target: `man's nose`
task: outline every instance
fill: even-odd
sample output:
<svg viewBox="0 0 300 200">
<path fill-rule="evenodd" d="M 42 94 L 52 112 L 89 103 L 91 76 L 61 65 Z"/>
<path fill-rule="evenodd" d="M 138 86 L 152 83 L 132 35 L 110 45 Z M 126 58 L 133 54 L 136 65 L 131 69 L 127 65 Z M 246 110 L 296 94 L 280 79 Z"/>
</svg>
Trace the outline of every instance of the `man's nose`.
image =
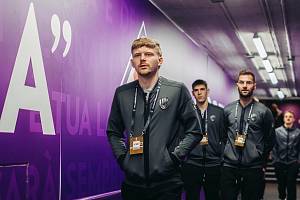
<svg viewBox="0 0 300 200">
<path fill-rule="evenodd" d="M 145 60 L 146 56 L 145 58 L 145 54 L 142 53 L 140 57 L 141 60 Z"/>
<path fill-rule="evenodd" d="M 248 87 L 248 86 L 245 82 L 242 87 L 244 88 L 242 89 L 247 89 Z"/>
</svg>

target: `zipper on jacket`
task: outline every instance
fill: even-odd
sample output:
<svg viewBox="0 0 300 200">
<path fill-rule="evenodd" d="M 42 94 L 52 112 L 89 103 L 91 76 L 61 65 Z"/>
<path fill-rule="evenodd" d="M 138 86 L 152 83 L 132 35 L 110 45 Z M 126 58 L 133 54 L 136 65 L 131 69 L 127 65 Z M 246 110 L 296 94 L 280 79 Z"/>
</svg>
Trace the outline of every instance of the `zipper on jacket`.
<svg viewBox="0 0 300 200">
<path fill-rule="evenodd" d="M 149 175 L 149 126 L 147 130 L 145 130 L 144 139 L 144 169 L 146 184 L 148 186 L 150 186 Z M 148 100 L 146 100 L 146 96 L 144 96 L 145 107 L 144 108 L 144 124 L 146 123 L 148 116 L 150 113 L 150 103 L 148 102 L 152 102 L 150 100 L 151 94 L 149 94 Z"/>
<path fill-rule="evenodd" d="M 241 115 L 240 117 L 239 128 L 239 132 L 241 133 L 243 132 L 244 124 L 244 119 L 245 111 L 247 107 L 242 107 Z M 242 160 L 243 150 L 239 150 L 238 164 L 239 166 L 239 168 L 242 162 Z M 244 148 L 246 148 L 245 146 Z"/>
</svg>

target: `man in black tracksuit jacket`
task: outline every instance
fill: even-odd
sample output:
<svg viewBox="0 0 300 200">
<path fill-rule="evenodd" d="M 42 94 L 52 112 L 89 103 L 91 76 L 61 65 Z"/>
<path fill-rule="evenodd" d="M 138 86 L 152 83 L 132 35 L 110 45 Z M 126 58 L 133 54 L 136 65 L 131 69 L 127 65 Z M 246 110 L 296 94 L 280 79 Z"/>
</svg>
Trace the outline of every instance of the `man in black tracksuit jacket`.
<svg viewBox="0 0 300 200">
<path fill-rule="evenodd" d="M 199 79 L 192 84 L 192 92 L 196 102 L 196 106 L 201 123 L 202 133 L 203 131 L 203 137 L 201 141 L 192 151 L 188 157 L 188 159 L 183 166 L 182 172 L 186 196 L 186 200 L 199 200 L 201 187 L 203 187 L 205 192 L 205 200 L 216 200 L 220 199 L 219 190 L 220 174 L 220 168 L 224 144 L 224 113 L 223 109 L 208 102 L 208 96 L 209 90 L 206 81 Z"/>
<path fill-rule="evenodd" d="M 225 119 L 225 128 L 227 132 L 227 140 L 224 151 L 223 165 L 221 179 L 221 188 L 222 198 L 228 200 L 236 200 L 240 189 L 241 190 L 242 200 L 258 200 L 259 198 L 260 190 L 263 184 L 263 169 L 266 164 L 268 155 L 272 148 L 274 143 L 274 120 L 271 112 L 267 107 L 253 99 L 252 95 L 255 88 L 255 77 L 253 73 L 243 69 L 239 74 L 237 83 L 240 99 L 224 107 Z"/>
<path fill-rule="evenodd" d="M 163 60 L 159 44 L 151 39 L 147 38 L 139 38 L 132 43 L 132 64 L 136 71 L 139 79 L 133 82 L 117 87 L 114 97 L 108 122 L 107 133 L 113 152 L 125 174 L 125 180 L 121 188 L 123 200 L 180 200 L 183 185 L 178 167 L 192 149 L 202 138 L 199 119 L 189 92 L 184 84 L 169 80 L 158 76 L 158 71 Z M 181 135 L 185 134 L 185 137 L 179 141 Z"/>
<path fill-rule="evenodd" d="M 278 183 L 278 188 L 279 198 L 282 199 L 292 200 L 296 200 L 296 181 L 297 177 L 300 158 L 300 130 L 294 126 L 295 118 L 293 111 L 285 111 L 283 120 L 285 124 L 275 130 L 276 138 L 274 147 L 272 151 L 272 157 L 275 168 L 275 172 Z"/>
</svg>

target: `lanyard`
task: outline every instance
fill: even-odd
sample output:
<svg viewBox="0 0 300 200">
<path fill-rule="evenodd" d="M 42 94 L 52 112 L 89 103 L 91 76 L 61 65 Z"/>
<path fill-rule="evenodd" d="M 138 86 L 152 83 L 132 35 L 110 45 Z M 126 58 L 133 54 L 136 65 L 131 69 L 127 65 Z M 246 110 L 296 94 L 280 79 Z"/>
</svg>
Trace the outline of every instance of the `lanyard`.
<svg viewBox="0 0 300 200">
<path fill-rule="evenodd" d="M 205 169 L 206 161 L 206 146 L 204 145 L 202 146 L 203 152 L 203 158 L 202 163 L 204 168 L 204 172 L 202 180 L 204 182 L 206 181 L 205 176 L 206 178 L 206 169 L 205 171 L 206 167 Z M 208 138 L 208 106 L 204 112 L 205 116 L 205 123 L 204 128 L 205 126 L 205 130 L 204 132 L 207 136 Z M 200 109 L 199 109 L 201 117 L 201 123 L 203 118 L 203 117 Z M 202 131 L 202 128 L 201 129 Z"/>
<path fill-rule="evenodd" d="M 204 112 L 205 114 L 205 122 L 204 129 L 205 127 L 204 133 L 208 134 L 207 133 L 208 129 L 208 106 Z M 198 109 L 200 108 L 196 105 L 198 104 L 195 105 L 197 110 L 199 111 L 201 117 L 200 124 L 199 122 L 201 129 L 201 131 L 203 131 L 201 126 L 203 125 L 201 124 L 203 117 L 202 116 L 201 109 Z"/>
<path fill-rule="evenodd" d="M 205 112 L 205 133 L 208 134 L 207 132 L 208 130 L 208 107 Z"/>
<path fill-rule="evenodd" d="M 247 135 L 248 133 L 249 124 L 250 120 L 253 107 L 254 103 L 251 103 L 251 106 L 247 119 L 244 131 L 243 132 L 244 135 Z M 239 131 L 238 128 L 238 121 L 237 117 L 238 109 L 239 101 L 237 101 L 235 111 L 235 123 L 236 133 L 240 132 Z"/>
<path fill-rule="evenodd" d="M 149 126 L 152 116 L 154 112 L 155 107 L 159 93 L 161 87 L 161 83 L 159 78 L 154 100 L 152 106 L 150 101 L 150 111 L 146 122 L 141 135 L 144 135 L 146 131 Z M 138 82 L 135 88 L 135 92 L 133 106 L 132 115 L 131 124 L 130 137 L 133 137 L 134 130 L 135 118 L 137 102 L 138 86 Z M 151 99 L 151 96 L 150 95 L 148 101 L 152 100 Z"/>
<path fill-rule="evenodd" d="M 205 120 L 204 129 L 205 127 L 204 133 L 206 133 L 207 135 L 208 127 L 208 113 L 207 109 L 208 111 L 208 107 L 204 112 L 205 116 Z M 197 107 L 200 113 L 201 117 L 201 121 L 202 123 L 203 116 L 201 110 Z"/>
</svg>

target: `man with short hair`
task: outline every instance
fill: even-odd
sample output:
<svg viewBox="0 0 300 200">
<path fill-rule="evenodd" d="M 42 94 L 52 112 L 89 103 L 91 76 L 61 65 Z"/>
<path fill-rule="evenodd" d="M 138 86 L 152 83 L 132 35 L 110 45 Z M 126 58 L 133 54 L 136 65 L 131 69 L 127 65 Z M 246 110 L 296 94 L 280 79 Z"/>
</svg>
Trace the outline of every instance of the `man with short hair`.
<svg viewBox="0 0 300 200">
<path fill-rule="evenodd" d="M 122 198 L 125 200 L 180 200 L 183 184 L 178 167 L 188 154 L 202 138 L 199 120 L 189 92 L 183 83 L 175 82 L 159 76 L 159 70 L 163 62 L 163 59 L 159 43 L 149 38 L 140 38 L 133 41 L 131 50 L 132 56 L 131 62 L 137 73 L 138 80 L 132 82 L 121 86 L 117 88 L 114 97 L 108 122 L 107 131 L 108 138 L 115 156 L 121 168 L 125 174 L 125 180 L 122 185 Z M 180 141 L 182 134 L 185 137 Z"/>
<path fill-rule="evenodd" d="M 239 100 L 232 102 L 224 108 L 225 118 L 225 128 L 227 132 L 227 140 L 224 151 L 223 165 L 221 179 L 221 192 L 223 200 L 236 200 L 240 189 L 242 200 L 259 200 L 260 189 L 263 184 L 263 169 L 266 164 L 268 155 L 274 144 L 274 121 L 271 111 L 261 103 L 253 100 L 253 92 L 256 88 L 255 77 L 251 71 L 243 70 L 239 72 L 237 83 L 237 87 L 239 94 Z"/>
<path fill-rule="evenodd" d="M 271 154 L 275 168 L 275 173 L 278 183 L 278 188 L 279 198 L 283 200 L 283 199 L 292 200 L 296 200 L 296 180 L 297 178 L 300 159 L 300 130 L 294 126 L 295 118 L 293 111 L 288 111 L 284 112 L 283 118 L 284 124 L 280 127 L 275 130 L 275 144 Z"/>
<path fill-rule="evenodd" d="M 223 152 L 224 142 L 224 113 L 223 109 L 208 102 L 208 98 L 209 90 L 206 81 L 199 79 L 192 84 L 192 93 L 196 101 L 196 107 L 200 118 L 203 137 L 201 141 L 192 151 L 188 157 L 188 159 L 184 165 L 182 171 L 184 183 L 184 187 L 186 194 L 186 200 L 199 200 L 201 187 L 203 187 L 205 192 L 205 200 L 216 200 L 220 199 L 219 189 L 221 157 Z"/>
</svg>

